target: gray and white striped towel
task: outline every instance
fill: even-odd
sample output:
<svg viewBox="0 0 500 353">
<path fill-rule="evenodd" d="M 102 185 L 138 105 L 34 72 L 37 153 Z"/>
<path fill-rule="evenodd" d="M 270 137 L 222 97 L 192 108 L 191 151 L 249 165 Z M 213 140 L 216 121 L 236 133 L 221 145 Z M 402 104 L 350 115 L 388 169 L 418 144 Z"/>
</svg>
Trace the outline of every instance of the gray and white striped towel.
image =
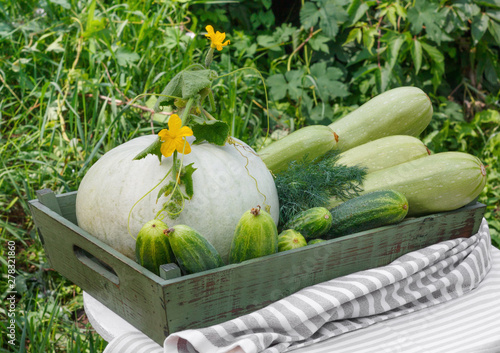
<svg viewBox="0 0 500 353">
<path fill-rule="evenodd" d="M 392 318 L 404 318 L 404 314 L 413 313 L 417 316 L 419 310 L 457 298 L 477 287 L 491 268 L 491 241 L 487 224 L 484 219 L 479 232 L 470 238 L 462 238 L 444 242 L 404 255 L 389 265 L 352 274 L 306 288 L 253 313 L 207 328 L 177 332 L 166 338 L 163 349 L 159 347 L 145 346 L 146 341 L 142 339 L 143 345 L 137 345 L 134 352 L 153 353 L 275 353 L 294 350 L 309 352 L 330 352 L 329 342 L 338 341 L 352 347 L 356 340 L 348 337 L 355 336 L 360 328 L 365 328 Z M 110 342 L 105 353 L 133 352 L 129 350 L 120 350 L 119 347 L 129 347 L 132 342 L 139 344 L 140 339 L 131 335 L 123 335 Z M 332 341 L 327 339 L 349 333 Z M 415 352 L 427 352 L 433 350 L 416 350 Z M 380 338 L 378 333 L 373 333 L 374 337 Z"/>
<path fill-rule="evenodd" d="M 201 329 L 178 332 L 169 336 L 164 343 L 165 352 L 172 353 L 255 353 L 259 352 L 276 353 L 303 347 L 392 318 L 413 312 L 458 297 L 478 286 L 491 267 L 490 250 L 491 244 L 487 223 L 483 222 L 480 231 L 470 238 L 461 238 L 440 243 L 405 255 L 386 266 L 359 272 L 309 287 L 257 311 L 221 324 Z"/>
</svg>

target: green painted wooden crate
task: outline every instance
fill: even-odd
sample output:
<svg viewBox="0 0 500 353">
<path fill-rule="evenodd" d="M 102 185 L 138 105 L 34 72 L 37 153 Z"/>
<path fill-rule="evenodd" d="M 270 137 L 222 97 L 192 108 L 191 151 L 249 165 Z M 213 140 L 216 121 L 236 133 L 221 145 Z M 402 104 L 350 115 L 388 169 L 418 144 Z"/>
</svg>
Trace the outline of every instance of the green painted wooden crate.
<svg viewBox="0 0 500 353">
<path fill-rule="evenodd" d="M 30 200 L 31 211 L 50 264 L 53 268 L 104 304 L 138 329 L 160 344 L 169 333 L 185 329 L 213 325 L 256 310 L 308 286 L 358 271 L 385 265 L 406 253 L 445 240 L 461 237 L 467 237 L 477 232 L 486 207 L 479 203 L 473 203 L 458 210 L 406 220 L 396 225 L 383 227 L 346 236 L 303 248 L 276 254 L 196 274 L 181 277 L 176 269 L 166 272 L 164 278 L 155 275 L 78 227 L 75 212 L 76 192 L 58 195 L 47 189 L 38 192 L 38 200 Z"/>
</svg>

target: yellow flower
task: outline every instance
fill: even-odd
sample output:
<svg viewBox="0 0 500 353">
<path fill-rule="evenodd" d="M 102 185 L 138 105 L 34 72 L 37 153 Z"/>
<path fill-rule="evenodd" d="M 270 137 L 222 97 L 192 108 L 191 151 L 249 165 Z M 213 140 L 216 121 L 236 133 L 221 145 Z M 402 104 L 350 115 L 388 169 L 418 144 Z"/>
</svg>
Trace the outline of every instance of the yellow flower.
<svg viewBox="0 0 500 353">
<path fill-rule="evenodd" d="M 227 46 L 231 42 L 228 40 L 223 43 L 223 42 L 225 38 L 226 34 L 218 31 L 215 34 L 213 27 L 209 24 L 206 28 L 208 34 L 204 35 L 209 38 L 210 38 L 211 42 L 211 48 L 215 48 L 220 51 L 223 49 L 223 46 Z"/>
<path fill-rule="evenodd" d="M 187 126 L 182 126 L 182 122 L 177 114 L 172 114 L 168 122 L 168 129 L 162 129 L 158 134 L 162 143 L 161 148 L 161 152 L 164 157 L 169 157 L 173 154 L 174 150 L 176 150 L 181 153 L 188 154 L 191 152 L 191 148 L 185 137 L 193 135 L 193 131 Z"/>
</svg>

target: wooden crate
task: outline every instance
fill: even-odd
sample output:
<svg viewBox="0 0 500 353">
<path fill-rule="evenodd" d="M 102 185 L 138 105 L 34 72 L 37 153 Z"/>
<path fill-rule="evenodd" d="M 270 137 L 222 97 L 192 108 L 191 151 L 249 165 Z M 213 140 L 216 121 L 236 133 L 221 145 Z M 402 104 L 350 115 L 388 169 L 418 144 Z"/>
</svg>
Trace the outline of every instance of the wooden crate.
<svg viewBox="0 0 500 353">
<path fill-rule="evenodd" d="M 385 265 L 404 254 L 441 241 L 461 237 L 468 237 L 477 232 L 485 210 L 485 204 L 473 203 L 458 210 L 430 215 L 406 220 L 396 225 L 382 227 L 346 236 L 303 248 L 251 260 L 196 274 L 181 277 L 176 270 L 167 272 L 165 278 L 157 276 L 78 227 L 75 212 L 76 192 L 58 195 L 47 189 L 37 192 L 38 200 L 30 200 L 30 208 L 51 267 L 107 306 L 121 317 L 161 345 L 168 334 L 185 329 L 203 327 L 219 323 L 256 310 L 308 286 L 358 271 Z"/>
</svg>

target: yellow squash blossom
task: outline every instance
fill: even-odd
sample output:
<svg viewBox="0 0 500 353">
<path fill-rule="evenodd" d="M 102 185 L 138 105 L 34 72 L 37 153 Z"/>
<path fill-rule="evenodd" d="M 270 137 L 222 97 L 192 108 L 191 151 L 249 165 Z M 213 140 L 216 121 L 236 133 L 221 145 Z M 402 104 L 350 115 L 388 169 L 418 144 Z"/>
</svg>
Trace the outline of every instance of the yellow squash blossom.
<svg viewBox="0 0 500 353">
<path fill-rule="evenodd" d="M 222 33 L 218 31 L 215 34 L 213 27 L 209 24 L 206 28 L 207 32 L 208 32 L 205 36 L 211 39 L 211 48 L 215 48 L 220 51 L 222 51 L 223 47 L 223 46 L 227 46 L 231 42 L 228 40 L 223 43 L 224 40 L 226 35 L 224 32 Z"/>
<path fill-rule="evenodd" d="M 158 134 L 162 143 L 161 148 L 161 152 L 164 157 L 169 157 L 173 154 L 174 150 L 176 150 L 181 153 L 188 154 L 191 152 L 191 148 L 185 137 L 193 135 L 193 131 L 187 126 L 182 126 L 182 122 L 177 114 L 172 114 L 168 122 L 168 129 L 162 129 Z"/>
</svg>

